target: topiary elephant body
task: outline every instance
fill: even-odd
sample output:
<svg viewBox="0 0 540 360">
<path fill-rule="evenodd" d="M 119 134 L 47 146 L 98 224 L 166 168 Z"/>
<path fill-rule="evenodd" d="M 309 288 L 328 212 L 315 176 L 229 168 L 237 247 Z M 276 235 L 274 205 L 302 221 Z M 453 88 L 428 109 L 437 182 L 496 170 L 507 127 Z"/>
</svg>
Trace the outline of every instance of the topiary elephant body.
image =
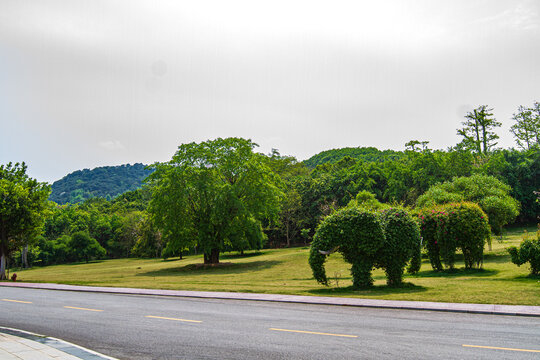
<svg viewBox="0 0 540 360">
<path fill-rule="evenodd" d="M 353 280 L 353 287 L 364 287 L 372 285 L 371 271 L 375 267 L 384 268 L 387 274 L 389 285 L 397 285 L 401 283 L 403 269 L 415 252 L 420 250 L 420 238 L 418 226 L 408 213 L 401 209 L 387 209 L 381 212 L 373 212 L 357 207 L 352 207 L 341 210 L 325 218 L 316 231 L 311 247 L 309 262 L 316 280 L 323 284 L 328 285 L 324 264 L 328 255 L 335 250 L 342 254 L 345 260 L 351 264 L 351 272 Z"/>
</svg>

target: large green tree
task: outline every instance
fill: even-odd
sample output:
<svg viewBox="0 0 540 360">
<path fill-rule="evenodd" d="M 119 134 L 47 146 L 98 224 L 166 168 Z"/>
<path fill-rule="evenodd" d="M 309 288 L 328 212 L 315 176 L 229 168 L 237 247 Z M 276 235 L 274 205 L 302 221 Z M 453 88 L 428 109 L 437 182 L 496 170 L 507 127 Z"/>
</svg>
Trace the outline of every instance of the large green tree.
<svg viewBox="0 0 540 360">
<path fill-rule="evenodd" d="M 27 166 L 23 163 L 9 163 L 6 165 L 0 165 L 0 280 L 6 279 L 5 271 L 6 269 L 6 260 L 12 251 L 22 247 L 29 241 L 29 237 L 38 233 L 43 224 L 45 215 L 48 205 L 47 199 L 51 190 L 48 185 L 31 178 L 26 174 Z"/>
<path fill-rule="evenodd" d="M 466 120 L 462 122 L 463 128 L 457 130 L 457 134 L 462 136 L 463 138 L 461 145 L 463 147 L 479 154 L 487 154 L 497 144 L 496 140 L 500 137 L 495 133 L 494 129 L 501 126 L 501 123 L 494 118 L 492 111 L 494 110 L 486 105 L 482 105 L 465 115 Z"/>
<path fill-rule="evenodd" d="M 244 241 L 246 235 L 255 230 L 261 232 L 261 227 L 254 226 L 253 221 L 260 221 L 277 216 L 282 195 L 279 184 L 280 179 L 269 168 L 263 155 L 253 152 L 257 145 L 249 140 L 238 138 L 219 138 L 211 141 L 185 144 L 180 146 L 170 162 L 153 164 L 155 171 L 150 177 L 148 181 L 152 187 L 152 198 L 148 209 L 168 246 L 180 249 L 196 247 L 203 252 L 205 263 L 219 263 L 219 252 L 226 247 L 235 248 L 234 240 Z"/>
</svg>

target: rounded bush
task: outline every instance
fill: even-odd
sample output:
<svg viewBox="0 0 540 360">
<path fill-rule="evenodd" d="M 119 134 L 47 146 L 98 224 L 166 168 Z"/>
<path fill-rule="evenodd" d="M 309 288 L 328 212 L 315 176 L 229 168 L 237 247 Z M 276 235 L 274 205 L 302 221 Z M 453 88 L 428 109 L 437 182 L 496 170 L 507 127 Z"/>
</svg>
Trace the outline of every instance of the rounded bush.
<svg viewBox="0 0 540 360">
<path fill-rule="evenodd" d="M 485 241 L 490 238 L 491 232 L 487 216 L 477 204 L 469 202 L 463 202 L 455 204 L 449 204 L 445 206 L 448 216 L 447 237 L 453 241 L 455 240 L 456 245 L 462 250 L 465 264 L 465 268 L 470 269 L 475 267 L 480 268 L 483 261 L 483 252 Z"/>
<path fill-rule="evenodd" d="M 530 265 L 530 271 L 531 275 L 540 275 L 540 237 L 538 234 L 536 240 L 526 239 L 520 244 L 519 249 L 514 246 L 507 249 L 511 257 L 512 262 L 517 265 L 520 266 L 528 262 Z"/>
<path fill-rule="evenodd" d="M 458 248 L 462 250 L 466 268 L 480 267 L 482 263 L 484 243 L 490 236 L 490 228 L 487 216 L 477 204 L 466 202 L 459 202 L 420 210 L 418 214 L 423 242 L 426 248 L 433 269 L 437 271 L 442 270 L 442 262 L 448 268 L 453 269 L 455 261 L 455 254 Z"/>
</svg>

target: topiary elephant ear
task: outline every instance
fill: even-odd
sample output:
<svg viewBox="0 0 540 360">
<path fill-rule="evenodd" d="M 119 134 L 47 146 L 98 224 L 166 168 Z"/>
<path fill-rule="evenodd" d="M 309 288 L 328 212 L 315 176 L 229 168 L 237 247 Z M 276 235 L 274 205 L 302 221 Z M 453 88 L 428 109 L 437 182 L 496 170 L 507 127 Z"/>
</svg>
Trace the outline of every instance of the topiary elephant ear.
<svg viewBox="0 0 540 360">
<path fill-rule="evenodd" d="M 327 256 L 334 251 L 339 251 L 347 262 L 353 264 L 351 271 L 353 278 L 353 286 L 366 286 L 372 284 L 371 274 L 376 254 L 384 244 L 385 238 L 379 218 L 375 213 L 359 208 L 346 208 L 330 215 L 323 220 L 316 231 L 311 247 L 309 262 L 316 280 L 321 283 L 327 285 L 327 280 L 324 265 Z"/>
</svg>

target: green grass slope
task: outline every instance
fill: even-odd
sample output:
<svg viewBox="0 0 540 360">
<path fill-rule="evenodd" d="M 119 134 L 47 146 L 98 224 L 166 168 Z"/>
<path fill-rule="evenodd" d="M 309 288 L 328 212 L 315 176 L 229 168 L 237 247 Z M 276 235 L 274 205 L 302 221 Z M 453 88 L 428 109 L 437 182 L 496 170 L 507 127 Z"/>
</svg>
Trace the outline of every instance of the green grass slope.
<svg viewBox="0 0 540 360">
<path fill-rule="evenodd" d="M 514 230 L 501 242 L 494 240 L 493 251 L 485 251 L 484 270 L 464 271 L 462 261 L 458 262 L 456 271 L 439 273 L 432 271 L 428 261 L 424 260 L 419 274 L 405 276 L 406 286 L 402 288 L 391 288 L 386 286 L 384 273 L 379 269 L 374 272 L 375 286 L 370 290 L 351 290 L 350 265 L 344 262 L 339 254 L 330 255 L 326 268 L 332 286 L 328 287 L 317 284 L 313 278 L 308 263 L 309 248 L 274 249 L 248 254 L 243 257 L 233 254 L 224 254 L 221 259 L 223 265 L 212 268 L 202 268 L 202 256 L 187 256 L 183 260 L 141 259 L 123 259 L 99 261 L 87 264 L 58 265 L 21 271 L 17 271 L 20 280 L 30 282 L 44 282 L 85 285 L 169 289 L 269 293 L 324 296 L 336 296 L 402 300 L 533 305 L 540 305 L 540 278 L 529 277 L 527 266 L 518 267 L 511 263 L 506 248 L 521 241 L 522 230 Z"/>
</svg>

